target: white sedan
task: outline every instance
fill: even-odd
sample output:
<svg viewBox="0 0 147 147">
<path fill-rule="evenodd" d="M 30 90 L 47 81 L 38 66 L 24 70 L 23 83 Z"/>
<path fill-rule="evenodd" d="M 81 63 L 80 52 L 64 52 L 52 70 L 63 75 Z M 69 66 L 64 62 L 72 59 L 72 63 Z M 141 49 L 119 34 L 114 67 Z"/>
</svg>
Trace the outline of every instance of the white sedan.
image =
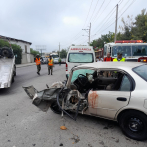
<svg viewBox="0 0 147 147">
<path fill-rule="evenodd" d="M 43 90 L 38 92 L 33 86 L 28 87 L 24 87 L 24 89 L 27 93 L 33 100 L 33 104 L 40 108 L 42 111 L 47 111 L 49 107 L 56 113 L 65 113 L 74 120 L 76 120 L 78 113 L 100 117 L 107 119 L 113 120 L 118 122 L 124 134 L 129 137 L 136 140 L 146 140 L 147 138 L 147 82 L 147 64 L 142 63 L 120 62 L 100 62 L 94 63 L 86 64 L 73 68 L 70 73 L 68 80 L 65 82 L 57 82 L 52 84 L 50 88 Z M 75 113 L 70 114 L 71 111 Z"/>
</svg>

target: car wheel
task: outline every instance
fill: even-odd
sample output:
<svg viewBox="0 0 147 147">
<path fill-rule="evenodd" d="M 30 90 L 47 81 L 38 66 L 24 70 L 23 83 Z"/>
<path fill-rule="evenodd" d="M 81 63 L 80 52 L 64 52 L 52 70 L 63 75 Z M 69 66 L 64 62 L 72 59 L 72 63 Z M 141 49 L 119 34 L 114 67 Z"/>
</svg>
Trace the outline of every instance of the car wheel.
<svg viewBox="0 0 147 147">
<path fill-rule="evenodd" d="M 128 112 L 123 113 L 119 121 L 120 126 L 124 134 L 128 137 L 132 139 L 140 141 L 145 140 L 147 139 L 147 116 L 144 114 L 138 111 L 128 111 Z"/>
<path fill-rule="evenodd" d="M 61 114 L 61 110 L 56 102 L 52 103 L 50 107 L 53 112 L 57 114 Z"/>
<path fill-rule="evenodd" d="M 14 83 L 14 75 L 12 78 L 12 83 Z"/>
</svg>

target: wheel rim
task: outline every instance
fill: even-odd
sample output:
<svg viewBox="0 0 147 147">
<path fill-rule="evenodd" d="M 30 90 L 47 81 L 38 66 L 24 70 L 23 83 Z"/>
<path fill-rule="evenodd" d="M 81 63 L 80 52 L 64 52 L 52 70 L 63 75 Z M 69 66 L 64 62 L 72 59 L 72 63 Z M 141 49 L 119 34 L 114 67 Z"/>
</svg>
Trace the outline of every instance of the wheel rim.
<svg viewBox="0 0 147 147">
<path fill-rule="evenodd" d="M 132 132 L 137 133 L 141 132 L 142 131 L 144 127 L 143 123 L 139 118 L 133 117 L 129 119 L 128 123 L 128 127 Z"/>
</svg>

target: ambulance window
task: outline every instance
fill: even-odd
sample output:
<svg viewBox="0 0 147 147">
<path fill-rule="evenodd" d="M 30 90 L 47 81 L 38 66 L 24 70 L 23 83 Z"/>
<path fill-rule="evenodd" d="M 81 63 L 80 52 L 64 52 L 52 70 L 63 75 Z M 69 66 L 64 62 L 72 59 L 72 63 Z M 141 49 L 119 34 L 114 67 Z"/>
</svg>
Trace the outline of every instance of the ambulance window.
<svg viewBox="0 0 147 147">
<path fill-rule="evenodd" d="M 73 63 L 90 63 L 94 62 L 94 58 L 92 53 L 69 53 L 68 60 L 68 62 Z"/>
</svg>

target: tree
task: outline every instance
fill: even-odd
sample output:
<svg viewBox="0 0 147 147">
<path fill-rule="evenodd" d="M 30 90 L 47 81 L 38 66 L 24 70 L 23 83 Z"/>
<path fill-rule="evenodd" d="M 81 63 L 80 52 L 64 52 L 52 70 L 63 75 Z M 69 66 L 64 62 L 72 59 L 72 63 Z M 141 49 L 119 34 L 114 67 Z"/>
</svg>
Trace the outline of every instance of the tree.
<svg viewBox="0 0 147 147">
<path fill-rule="evenodd" d="M 142 41 L 147 42 L 147 11 L 145 14 L 146 9 L 144 9 L 140 12 L 142 13 L 138 15 L 135 17 L 135 21 L 136 20 L 134 24 L 135 24 L 135 25 L 132 30 L 133 38 L 133 39 L 140 40 L 144 40 Z"/>
<path fill-rule="evenodd" d="M 66 49 L 62 49 L 60 52 L 60 57 L 62 58 L 66 58 L 67 54 L 67 50 Z"/>
<path fill-rule="evenodd" d="M 101 37 L 97 39 L 92 41 L 90 44 L 92 47 L 93 45 L 94 50 L 96 48 L 103 48 L 104 46 L 104 41 L 106 43 L 115 41 L 114 40 L 114 33 L 113 32 L 109 32 L 109 34 L 101 35 Z"/>
<path fill-rule="evenodd" d="M 33 50 L 31 47 L 30 49 L 30 53 L 34 55 L 34 58 L 38 53 L 40 55 L 39 51 Z"/>
</svg>

